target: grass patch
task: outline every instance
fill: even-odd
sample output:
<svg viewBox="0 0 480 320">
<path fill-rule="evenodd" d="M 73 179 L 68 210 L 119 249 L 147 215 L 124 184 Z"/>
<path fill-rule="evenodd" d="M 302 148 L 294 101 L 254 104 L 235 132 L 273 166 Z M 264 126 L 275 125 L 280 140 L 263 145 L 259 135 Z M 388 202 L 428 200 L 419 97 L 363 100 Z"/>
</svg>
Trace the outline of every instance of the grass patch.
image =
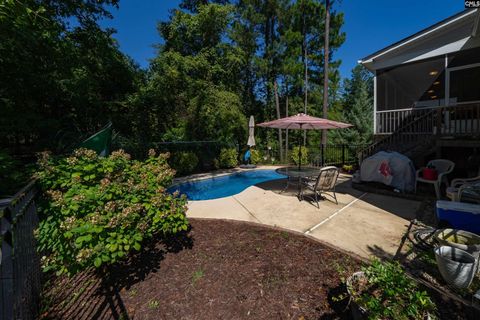
<svg viewBox="0 0 480 320">
<path fill-rule="evenodd" d="M 204 274 L 204 271 L 202 269 L 198 269 L 200 270 L 197 270 L 193 273 L 192 278 L 192 285 L 195 285 L 196 282 L 202 278 L 203 278 Z"/>
<path fill-rule="evenodd" d="M 158 300 L 154 299 L 151 299 L 148 303 L 148 308 L 152 309 L 156 309 L 158 308 L 160 304 Z"/>
</svg>

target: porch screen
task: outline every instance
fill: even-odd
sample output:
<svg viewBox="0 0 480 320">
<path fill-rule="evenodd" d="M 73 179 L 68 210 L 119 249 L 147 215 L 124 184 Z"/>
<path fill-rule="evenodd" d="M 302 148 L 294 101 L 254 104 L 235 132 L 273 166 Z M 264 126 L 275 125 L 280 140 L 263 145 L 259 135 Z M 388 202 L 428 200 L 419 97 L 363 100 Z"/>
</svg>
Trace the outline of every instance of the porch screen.
<svg viewBox="0 0 480 320">
<path fill-rule="evenodd" d="M 401 109 L 408 108 L 415 108 L 439 106 L 444 104 L 445 86 L 445 59 L 444 56 L 377 71 L 377 110 L 380 111 Z"/>
<path fill-rule="evenodd" d="M 480 65 L 472 67 L 466 67 L 462 69 L 450 71 L 450 99 L 454 100 L 459 103 L 472 102 L 480 102 Z"/>
<path fill-rule="evenodd" d="M 449 90 L 450 100 L 455 103 L 478 102 L 480 101 L 480 48 L 475 48 L 458 52 L 452 55 L 452 59 L 448 66 L 449 68 L 450 85 Z"/>
</svg>

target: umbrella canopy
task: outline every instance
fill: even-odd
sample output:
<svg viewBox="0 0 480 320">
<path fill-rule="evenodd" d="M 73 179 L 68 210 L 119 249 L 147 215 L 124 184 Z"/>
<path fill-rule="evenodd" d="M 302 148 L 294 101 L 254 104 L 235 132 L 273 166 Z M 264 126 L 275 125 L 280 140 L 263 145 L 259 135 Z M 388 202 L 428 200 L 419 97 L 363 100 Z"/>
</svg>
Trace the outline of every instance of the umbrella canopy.
<svg viewBox="0 0 480 320">
<path fill-rule="evenodd" d="M 311 130 L 334 129 L 338 129 L 351 127 L 353 125 L 349 124 L 326 119 L 309 116 L 302 113 L 296 115 L 258 124 L 256 126 L 265 127 L 283 129 L 290 129 Z"/>
<path fill-rule="evenodd" d="M 287 117 L 271 121 L 258 124 L 258 126 L 263 127 L 283 129 L 315 130 L 332 129 L 336 129 L 347 128 L 353 126 L 350 124 L 344 123 L 326 119 L 309 116 L 302 113 L 293 116 Z M 302 149 L 303 148 L 299 147 L 299 163 L 298 167 L 300 171 L 301 165 L 301 159 Z"/>
<path fill-rule="evenodd" d="M 250 118 L 249 123 L 249 135 L 247 145 L 251 147 L 254 146 L 255 146 L 255 142 L 254 131 L 255 124 L 253 114 Z"/>
</svg>

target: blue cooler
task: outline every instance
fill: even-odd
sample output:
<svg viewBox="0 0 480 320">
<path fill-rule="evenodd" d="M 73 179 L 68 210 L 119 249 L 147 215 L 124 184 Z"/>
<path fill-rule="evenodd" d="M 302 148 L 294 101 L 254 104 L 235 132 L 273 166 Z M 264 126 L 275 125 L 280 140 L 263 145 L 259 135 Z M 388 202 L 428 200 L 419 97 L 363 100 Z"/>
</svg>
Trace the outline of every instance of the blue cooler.
<svg viewBox="0 0 480 320">
<path fill-rule="evenodd" d="M 475 233 L 480 235 L 480 205 L 460 202 L 446 201 L 436 201 L 436 214 L 439 222 L 448 223 L 450 227 Z"/>
</svg>

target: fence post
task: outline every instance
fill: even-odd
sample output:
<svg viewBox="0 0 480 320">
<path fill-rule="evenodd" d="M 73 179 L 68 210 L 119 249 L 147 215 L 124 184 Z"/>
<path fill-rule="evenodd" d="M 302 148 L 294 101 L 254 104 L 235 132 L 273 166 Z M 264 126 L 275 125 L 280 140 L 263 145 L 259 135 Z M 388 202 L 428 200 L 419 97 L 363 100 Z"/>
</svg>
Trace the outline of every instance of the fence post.
<svg viewBox="0 0 480 320">
<path fill-rule="evenodd" d="M 325 165 L 325 145 L 323 144 L 321 144 L 321 166 L 324 167 Z"/>
<path fill-rule="evenodd" d="M 346 165 L 345 164 L 345 144 L 342 144 L 342 166 Z"/>
</svg>

